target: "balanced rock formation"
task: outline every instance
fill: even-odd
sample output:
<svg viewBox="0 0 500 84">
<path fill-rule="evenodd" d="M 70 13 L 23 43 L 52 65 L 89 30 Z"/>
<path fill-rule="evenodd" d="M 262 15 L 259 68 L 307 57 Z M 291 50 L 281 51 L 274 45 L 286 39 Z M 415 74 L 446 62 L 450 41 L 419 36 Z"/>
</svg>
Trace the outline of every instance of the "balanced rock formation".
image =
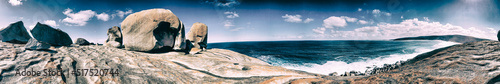
<svg viewBox="0 0 500 84">
<path fill-rule="evenodd" d="M 114 26 L 113 27 L 108 29 L 107 32 L 108 37 L 104 45 L 106 46 L 120 48 L 122 45 L 122 35 L 120 27 Z"/>
<path fill-rule="evenodd" d="M 187 40 L 190 41 L 191 45 L 193 45 L 193 48 L 189 51 L 194 52 L 199 52 L 201 50 L 205 50 L 207 47 L 208 28 L 205 24 L 198 22 L 197 22 L 193 24 L 190 30 L 187 34 Z"/>
<path fill-rule="evenodd" d="M 9 26 L 0 30 L 0 38 L 2 41 L 3 42 L 17 43 L 21 43 L 23 44 L 28 42 L 31 37 L 24 26 L 23 22 L 22 21 L 18 21 L 18 22 L 10 24 Z"/>
<path fill-rule="evenodd" d="M 185 32 L 184 27 L 182 23 L 177 16 L 173 14 L 170 10 L 166 9 L 148 9 L 150 10 L 145 10 L 129 15 L 125 19 L 121 24 L 123 39 L 123 44 L 126 50 L 138 51 L 155 52 L 161 52 L 175 50 L 181 50 L 185 49 L 185 35 L 184 37 Z"/>
<path fill-rule="evenodd" d="M 53 46 L 64 46 L 71 45 L 72 43 L 72 41 L 70 37 L 67 33 L 62 31 L 59 29 L 55 29 L 47 25 L 39 23 L 37 23 L 35 27 L 31 30 L 32 35 L 36 40 L 49 43 L 50 44 Z"/>
<path fill-rule="evenodd" d="M 39 41 L 33 38 L 29 39 L 29 41 L 25 46 L 24 45 L 25 49 L 32 50 L 46 50 L 50 48 L 52 46 L 48 43 Z"/>
<path fill-rule="evenodd" d="M 299 71 L 291 70 L 276 66 L 272 66 L 263 61 L 233 51 L 221 49 L 209 49 L 202 53 L 193 55 L 182 52 L 154 53 L 146 53 L 94 45 L 84 46 L 74 46 L 68 47 L 64 46 L 51 48 L 51 51 L 27 51 L 23 49 L 22 44 L 16 44 L 0 42 L 0 84 L 31 83 L 54 83 L 73 84 L 77 83 L 116 84 L 144 84 L 201 84 L 206 83 L 210 84 L 214 83 L 249 84 L 261 83 L 268 84 L 279 84 L 296 79 L 305 78 L 320 78 L 326 76 Z M 16 72 L 21 72 L 23 71 L 41 71 L 40 76 L 16 75 Z M 62 71 L 63 74 L 47 76 L 42 76 L 47 74 L 42 70 Z M 109 72 L 105 74 L 101 73 L 95 74 L 95 70 Z M 84 69 L 92 69 L 85 74 L 81 73 Z"/>
<path fill-rule="evenodd" d="M 76 39 L 75 44 L 82 45 L 90 45 L 90 41 L 89 43 L 86 39 L 82 38 L 77 38 L 77 41 Z"/>
</svg>

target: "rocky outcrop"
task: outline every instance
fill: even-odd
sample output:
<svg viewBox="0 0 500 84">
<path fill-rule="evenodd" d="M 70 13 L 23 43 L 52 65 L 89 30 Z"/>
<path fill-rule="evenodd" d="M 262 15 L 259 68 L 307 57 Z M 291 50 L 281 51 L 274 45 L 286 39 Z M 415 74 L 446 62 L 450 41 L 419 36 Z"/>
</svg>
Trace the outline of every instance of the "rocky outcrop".
<svg viewBox="0 0 500 84">
<path fill-rule="evenodd" d="M 371 83 L 378 84 L 382 83 L 389 84 L 407 84 L 416 83 L 420 84 L 435 83 L 440 83 L 478 84 L 487 84 L 500 83 L 500 60 L 500 42 L 496 41 L 481 41 L 479 42 L 472 42 L 456 45 L 435 50 L 417 56 L 403 63 L 397 68 L 391 69 L 368 76 L 355 77 L 337 77 L 313 78 L 303 78 L 290 81 L 290 83 L 310 83 L 314 82 L 331 83 Z"/>
<path fill-rule="evenodd" d="M 86 40 L 87 39 L 81 38 L 77 38 L 77 41 L 76 39 L 75 44 L 82 45 L 90 45 L 91 43 Z"/>
<path fill-rule="evenodd" d="M 202 50 L 205 50 L 207 47 L 208 30 L 208 29 L 207 25 L 199 22 L 197 22 L 193 24 L 190 30 L 187 34 L 187 38 L 186 40 L 190 41 L 191 45 L 193 45 L 193 48 L 189 50 L 192 52 L 194 52 L 196 53 Z"/>
<path fill-rule="evenodd" d="M 36 40 L 48 43 L 53 46 L 67 46 L 72 44 L 72 40 L 67 33 L 59 29 L 55 29 L 47 25 L 39 23 L 37 23 L 35 27 L 31 30 L 32 35 Z"/>
<path fill-rule="evenodd" d="M 0 30 L 0 38 L 2 41 L 3 42 L 17 43 L 21 43 L 23 44 L 28 42 L 28 41 L 31 37 L 24 26 L 23 22 L 21 21 L 19 21 L 11 24 L 7 27 Z"/>
<path fill-rule="evenodd" d="M 138 51 L 153 52 L 162 52 L 174 50 L 180 50 L 185 49 L 185 35 L 184 37 L 185 32 L 184 27 L 182 23 L 177 16 L 173 14 L 170 10 L 166 9 L 148 9 L 150 10 L 145 10 L 129 15 L 125 19 L 121 24 L 123 40 L 123 44 L 126 50 Z"/>
<path fill-rule="evenodd" d="M 499 42 L 500 40 L 500 29 L 497 34 L 497 38 Z"/>
<path fill-rule="evenodd" d="M 106 46 L 119 48 L 122 47 L 122 35 L 120 27 L 114 26 L 113 27 L 108 29 L 107 32 L 108 37 L 104 45 Z"/>
<path fill-rule="evenodd" d="M 393 39 L 394 41 L 407 40 L 440 40 L 453 42 L 462 43 L 472 42 L 485 41 L 489 40 L 490 39 L 485 39 L 468 36 L 458 35 L 436 35 L 434 36 L 423 36 L 413 37 L 409 37 Z"/>
<path fill-rule="evenodd" d="M 26 48 L 24 49 L 31 50 L 46 50 L 50 48 L 51 46 L 51 45 L 45 42 L 42 42 L 37 40 L 33 38 L 31 38 L 28 43 L 24 46 Z"/>
<path fill-rule="evenodd" d="M 65 83 L 69 84 L 80 83 L 95 83 L 99 84 L 106 83 L 130 84 L 153 83 L 169 84 L 173 83 L 190 84 L 213 83 L 284 83 L 291 80 L 303 78 L 320 78 L 326 76 L 287 69 L 280 67 L 272 66 L 262 61 L 233 51 L 221 49 L 209 49 L 199 54 L 185 54 L 184 52 L 150 53 L 139 52 L 94 45 L 84 46 L 64 46 L 52 48 L 50 50 L 38 51 L 24 50 L 23 44 L 15 44 L 0 42 L 0 83 L 4 84 L 19 83 Z M 96 70 L 113 69 L 113 73 L 119 73 L 113 75 L 109 73 L 105 75 L 95 75 L 90 76 L 91 72 L 88 72 L 87 75 L 79 74 L 81 76 L 76 76 L 73 71 L 81 72 L 84 69 L 92 69 Z M 16 75 L 16 71 L 22 72 L 26 70 L 27 71 L 42 71 L 40 76 L 24 76 Z M 48 76 L 43 76 L 43 69 L 55 71 L 60 70 L 63 74 Z"/>
</svg>

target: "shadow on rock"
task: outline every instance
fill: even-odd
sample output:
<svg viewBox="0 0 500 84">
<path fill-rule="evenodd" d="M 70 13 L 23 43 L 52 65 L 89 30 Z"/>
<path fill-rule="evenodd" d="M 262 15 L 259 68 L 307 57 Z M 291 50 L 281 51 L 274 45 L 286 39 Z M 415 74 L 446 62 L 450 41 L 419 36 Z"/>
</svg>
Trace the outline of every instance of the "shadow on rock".
<svg viewBox="0 0 500 84">
<path fill-rule="evenodd" d="M 486 84 L 493 84 L 500 83 L 500 75 L 497 75 L 497 76 L 489 80 Z"/>
<path fill-rule="evenodd" d="M 42 51 L 52 53 L 59 53 L 57 51 L 46 49 L 42 50 L 30 50 L 33 51 Z M 26 49 L 29 50 L 31 49 Z"/>
</svg>

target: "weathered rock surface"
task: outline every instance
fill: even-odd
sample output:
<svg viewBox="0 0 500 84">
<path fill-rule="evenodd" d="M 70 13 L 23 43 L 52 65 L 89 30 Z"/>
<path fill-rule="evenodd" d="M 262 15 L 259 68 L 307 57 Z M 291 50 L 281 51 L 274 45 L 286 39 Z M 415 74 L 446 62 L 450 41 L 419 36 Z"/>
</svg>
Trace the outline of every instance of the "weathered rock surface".
<svg viewBox="0 0 500 84">
<path fill-rule="evenodd" d="M 199 54 L 192 55 L 181 52 L 155 53 L 155 54 L 123 50 L 121 49 L 95 45 L 83 46 L 64 46 L 52 48 L 47 51 L 38 51 L 24 50 L 23 44 L 15 44 L 0 42 L 0 83 L 4 84 L 19 83 L 67 83 L 71 84 L 78 83 L 123 83 L 127 84 L 156 83 L 166 84 L 173 83 L 202 84 L 200 83 L 284 83 L 291 80 L 302 78 L 320 78 L 324 75 L 312 74 L 300 71 L 291 70 L 280 67 L 270 65 L 262 61 L 233 51 L 221 49 L 209 49 Z M 109 75 L 103 76 L 76 76 L 70 73 L 77 69 L 118 69 L 120 74 L 113 76 Z M 22 71 L 26 68 L 29 72 L 29 70 L 39 71 L 44 69 L 61 70 L 65 73 L 59 76 L 16 76 L 16 70 Z"/>
<path fill-rule="evenodd" d="M 77 41 L 76 39 L 75 44 L 82 45 L 90 45 L 90 41 L 89 43 L 86 39 L 82 38 L 77 38 Z"/>
<path fill-rule="evenodd" d="M 409 37 L 393 39 L 394 40 L 396 41 L 401 40 L 439 40 L 455 42 L 460 43 L 475 42 L 482 41 L 486 41 L 490 39 L 485 39 L 468 36 L 458 35 L 437 35 L 435 36 L 423 36 L 413 37 Z"/>
<path fill-rule="evenodd" d="M 107 32 L 108 38 L 105 43 L 104 45 L 106 46 L 119 48 L 122 47 L 122 35 L 120 27 L 114 26 L 113 27 L 108 29 Z"/>
<path fill-rule="evenodd" d="M 371 76 L 345 77 L 340 77 L 312 78 L 304 78 L 291 81 L 289 83 L 310 83 L 314 82 L 329 83 L 352 83 L 359 84 L 370 83 L 378 84 L 382 83 L 389 84 L 409 84 L 414 83 L 421 84 L 436 83 L 443 84 L 441 83 L 452 84 L 456 83 L 465 84 L 487 84 L 500 83 L 500 42 L 496 41 L 481 41 L 479 42 L 473 42 L 456 45 L 436 50 L 419 55 L 403 64 L 398 68 L 376 74 Z"/>
<path fill-rule="evenodd" d="M 19 21 L 11 24 L 7 27 L 0 30 L 0 38 L 2 41 L 3 42 L 17 43 L 21 43 L 23 44 L 28 42 L 28 41 L 31 37 L 24 26 L 23 22 L 21 21 Z"/>
<path fill-rule="evenodd" d="M 24 49 L 33 50 L 46 50 L 50 48 L 51 46 L 51 45 L 45 42 L 42 42 L 37 40 L 33 38 L 31 38 L 28 43 L 24 46 L 26 48 Z"/>
<path fill-rule="evenodd" d="M 123 44 L 126 50 L 138 51 L 155 52 L 162 52 L 174 50 L 181 50 L 185 49 L 185 35 L 184 37 L 185 32 L 184 27 L 182 23 L 177 16 L 173 14 L 170 10 L 166 9 L 148 9 L 150 10 L 145 10 L 129 15 L 125 19 L 121 24 L 123 40 Z"/>
<path fill-rule="evenodd" d="M 199 22 L 197 22 L 193 24 L 190 30 L 187 34 L 187 40 L 190 41 L 193 46 L 193 48 L 203 49 L 201 50 L 203 50 L 207 48 L 207 41 L 208 33 L 208 29 L 207 25 Z"/>
<path fill-rule="evenodd" d="M 72 40 L 67 33 L 59 29 L 55 29 L 47 25 L 39 23 L 37 23 L 35 27 L 31 30 L 32 35 L 36 40 L 49 43 L 50 44 L 53 46 L 67 46 L 72 44 Z"/>
</svg>

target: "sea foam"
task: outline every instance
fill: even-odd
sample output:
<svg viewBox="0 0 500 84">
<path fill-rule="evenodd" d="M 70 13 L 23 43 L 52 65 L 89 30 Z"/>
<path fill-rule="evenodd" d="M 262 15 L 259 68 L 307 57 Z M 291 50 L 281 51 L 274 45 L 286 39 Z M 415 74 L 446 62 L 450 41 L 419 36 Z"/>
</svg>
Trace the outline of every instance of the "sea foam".
<svg viewBox="0 0 500 84">
<path fill-rule="evenodd" d="M 416 49 L 415 50 L 416 52 L 405 54 L 392 54 L 387 56 L 383 56 L 372 59 L 368 59 L 365 61 L 363 61 L 348 63 L 341 61 L 329 61 L 323 64 L 308 63 L 300 64 L 285 63 L 284 60 L 280 60 L 276 58 L 273 58 L 273 56 L 261 56 L 258 58 L 268 62 L 270 61 L 274 63 L 270 63 L 276 66 L 281 66 L 290 69 L 299 70 L 314 73 L 323 74 L 328 75 L 329 73 L 336 72 L 340 74 L 346 72 L 353 71 L 357 71 L 364 72 L 369 69 L 366 67 L 370 67 L 373 68 L 374 66 L 381 67 L 385 64 L 393 64 L 398 61 L 405 61 L 409 59 L 413 58 L 418 55 L 427 52 L 432 51 L 432 50 L 457 44 L 459 43 L 435 40 L 437 43 L 431 46 L 412 46 L 408 48 Z"/>
</svg>

